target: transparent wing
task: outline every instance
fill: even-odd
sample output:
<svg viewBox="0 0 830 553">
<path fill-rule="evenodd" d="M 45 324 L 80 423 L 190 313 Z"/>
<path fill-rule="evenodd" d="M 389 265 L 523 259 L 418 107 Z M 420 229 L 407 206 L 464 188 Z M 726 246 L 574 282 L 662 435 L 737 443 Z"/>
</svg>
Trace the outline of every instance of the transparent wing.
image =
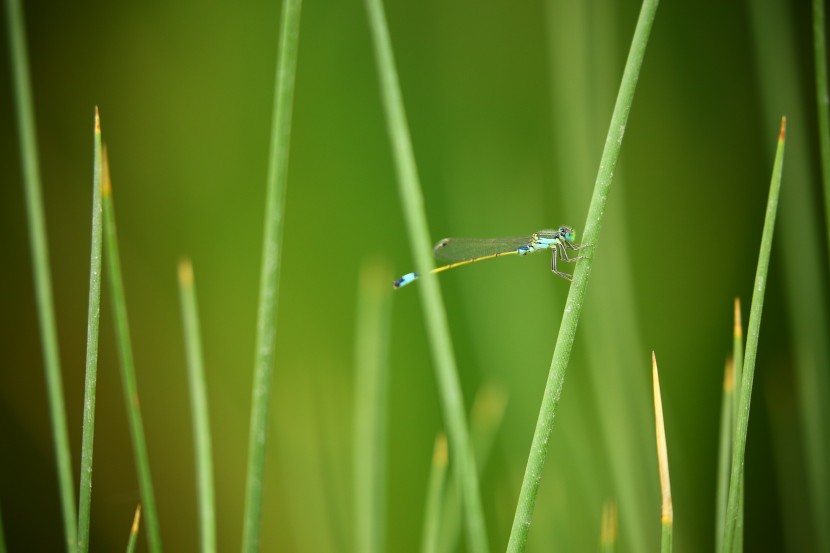
<svg viewBox="0 0 830 553">
<path fill-rule="evenodd" d="M 496 238 L 444 238 L 434 246 L 434 255 L 437 259 L 451 263 L 470 260 L 495 254 L 511 252 L 515 252 L 518 248 L 530 244 L 532 236 L 520 236 L 516 237 Z"/>
</svg>

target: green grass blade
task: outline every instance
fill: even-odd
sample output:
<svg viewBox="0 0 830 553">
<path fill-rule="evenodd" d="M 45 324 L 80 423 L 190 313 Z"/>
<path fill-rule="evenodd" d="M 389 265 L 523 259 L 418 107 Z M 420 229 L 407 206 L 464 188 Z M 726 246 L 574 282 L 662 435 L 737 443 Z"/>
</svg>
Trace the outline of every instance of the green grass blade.
<svg viewBox="0 0 830 553">
<path fill-rule="evenodd" d="M 648 39 L 658 4 L 657 0 L 645 0 L 642 6 L 622 80 L 603 152 L 585 227 L 583 241 L 594 246 L 587 251 L 583 260 L 577 263 L 564 312 L 539 415 L 507 550 L 516 553 L 524 550 L 547 451 L 547 445 L 557 404 L 563 387 L 565 373 L 570 355 L 593 259 L 593 250 L 597 244 L 606 203 L 618 157 Z"/>
<path fill-rule="evenodd" d="M 782 118 L 781 126 L 773 169 L 768 200 L 749 319 L 742 380 L 740 389 L 738 418 L 735 432 L 724 538 L 724 551 L 734 551 L 742 486 L 745 448 L 751 396 L 764 296 L 767 281 L 770 255 L 780 189 L 785 141 L 786 119 Z"/>
<path fill-rule="evenodd" d="M 300 22 L 301 0 L 285 0 L 282 10 L 279 48 L 278 48 L 267 190 L 259 300 L 249 436 L 248 461 L 245 496 L 242 549 L 246 553 L 258 552 L 259 548 L 264 478 L 266 441 L 275 349 L 277 308 L 286 186 L 292 111 Z"/>
<path fill-rule="evenodd" d="M 600 549 L 601 553 L 613 553 L 616 551 L 617 539 L 617 506 L 615 500 L 607 500 L 603 505 L 601 526 L 600 539 Z"/>
<path fill-rule="evenodd" d="M 422 535 L 422 553 L 439 553 L 439 537 L 441 526 L 441 522 L 444 517 L 443 507 L 448 457 L 446 436 L 442 432 L 436 438 L 430 472 Z"/>
<path fill-rule="evenodd" d="M 74 551 L 77 543 L 77 519 L 68 432 L 61 374 L 58 342 L 48 253 L 47 236 L 37 149 L 36 129 L 30 79 L 23 12 L 20 0 L 6 0 L 6 16 L 14 93 L 18 127 L 25 196 L 36 300 L 44 360 L 45 377 L 56 458 L 59 493 L 67 550 Z"/>
<path fill-rule="evenodd" d="M 661 500 L 661 524 L 662 528 L 661 545 L 661 553 L 670 553 L 672 549 L 673 511 L 667 452 L 667 447 L 658 369 L 655 355 L 652 351 L 652 369 L 655 418 L 657 451 L 662 501 Z"/>
<path fill-rule="evenodd" d="M 721 422 L 720 426 L 717 477 L 715 535 L 715 551 L 720 552 L 722 548 L 727 499 L 729 484 L 729 475 L 731 459 L 731 447 L 733 436 L 734 422 L 734 388 L 735 378 L 734 363 L 731 358 L 726 361 L 724 376 L 721 412 Z"/>
<path fill-rule="evenodd" d="M 741 312 L 741 304 L 739 298 L 735 298 L 734 309 L 733 350 L 733 359 L 735 374 L 735 382 L 738 383 L 742 382 L 743 365 L 743 330 Z M 742 474 L 739 486 L 739 492 L 735 538 L 734 549 L 735 552 L 741 552 L 743 548 L 744 516 L 744 483 Z M 738 403 L 733 396 L 732 401 L 734 409 L 732 435 L 733 441 L 736 430 L 735 428 L 739 415 L 739 407 Z M 724 525 L 725 523 L 725 513 L 724 515 Z"/>
<path fill-rule="evenodd" d="M 475 462 L 464 412 L 464 403 L 441 292 L 435 275 L 428 274 L 433 265 L 431 240 L 424 208 L 422 195 L 387 26 L 381 0 L 365 0 L 375 52 L 382 99 L 386 115 L 387 127 L 392 145 L 399 189 L 409 238 L 417 271 L 424 275 L 419 290 L 432 354 L 455 473 L 461 486 L 470 551 L 477 553 L 485 553 L 489 550 Z"/>
<path fill-rule="evenodd" d="M 106 147 L 103 148 L 102 195 L 105 257 L 107 262 L 117 345 L 119 357 L 123 392 L 135 460 L 141 499 L 144 506 L 149 550 L 153 553 L 160 553 L 162 549 L 160 532 L 145 436 L 141 414 L 129 328 L 125 295 L 121 269 L 109 166 Z"/>
<path fill-rule="evenodd" d="M 194 435 L 195 466 L 197 481 L 201 551 L 205 553 L 214 553 L 216 549 L 216 530 L 212 451 L 207 395 L 198 312 L 192 265 L 190 261 L 186 259 L 179 262 L 178 275 L 187 360 L 191 413 L 193 419 Z"/>
<path fill-rule="evenodd" d="M 96 106 L 95 115 L 92 219 L 92 229 L 90 263 L 90 282 L 89 286 L 85 382 L 79 502 L 78 519 L 78 553 L 88 552 L 91 500 L 94 427 L 100 312 L 100 295 L 102 252 L 102 202 L 101 195 L 102 173 L 101 132 L 99 114 Z"/>
<path fill-rule="evenodd" d="M 389 285 L 392 275 L 384 266 L 373 263 L 364 266 L 360 275 L 357 307 L 355 407 L 354 458 L 354 508 L 356 524 L 355 539 L 355 551 L 370 553 L 379 553 L 386 550 L 385 540 L 386 474 L 386 438 L 388 371 L 389 323 L 392 291 Z"/>
<path fill-rule="evenodd" d="M 818 128 L 821 165 L 821 172 L 825 203 L 825 222 L 828 247 L 830 247 L 830 105 L 830 97 L 828 91 L 827 58 L 825 26 L 825 13 L 824 0 L 812 0 L 813 14 L 814 61 L 817 105 Z"/>
<path fill-rule="evenodd" d="M 127 553 L 134 553 L 136 548 L 140 519 L 141 507 L 140 503 L 136 509 L 128 540 L 127 548 L 126 549 Z"/>
<path fill-rule="evenodd" d="M 470 425 L 472 445 L 479 473 L 483 471 L 490 459 L 497 432 L 501 424 L 506 407 L 507 399 L 506 391 L 495 383 L 485 383 L 479 389 L 474 400 L 470 416 Z M 462 508 L 458 492 L 457 480 L 450 474 L 447 478 L 444 495 L 442 514 L 440 551 L 456 551 L 461 536 L 462 518 Z"/>
</svg>

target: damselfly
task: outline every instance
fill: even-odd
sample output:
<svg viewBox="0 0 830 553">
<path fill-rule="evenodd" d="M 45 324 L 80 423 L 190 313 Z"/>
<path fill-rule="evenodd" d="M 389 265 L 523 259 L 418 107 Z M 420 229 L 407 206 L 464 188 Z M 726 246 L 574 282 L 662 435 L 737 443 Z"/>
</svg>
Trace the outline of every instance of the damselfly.
<svg viewBox="0 0 830 553">
<path fill-rule="evenodd" d="M 448 264 L 434 269 L 430 273 L 438 273 L 460 266 L 507 255 L 525 255 L 544 249 L 552 250 L 551 269 L 553 273 L 571 281 L 571 275 L 558 270 L 556 261 L 572 262 L 582 258 L 580 257 L 569 258 L 567 250 L 578 250 L 586 246 L 574 244 L 576 231 L 567 226 L 562 226 L 558 229 L 541 230 L 528 236 L 483 239 L 475 238 L 446 238 L 438 242 L 434 248 L 434 254 L 437 259 L 448 262 Z M 402 276 L 393 283 L 395 289 L 402 287 L 419 278 L 420 274 L 413 272 Z"/>
</svg>

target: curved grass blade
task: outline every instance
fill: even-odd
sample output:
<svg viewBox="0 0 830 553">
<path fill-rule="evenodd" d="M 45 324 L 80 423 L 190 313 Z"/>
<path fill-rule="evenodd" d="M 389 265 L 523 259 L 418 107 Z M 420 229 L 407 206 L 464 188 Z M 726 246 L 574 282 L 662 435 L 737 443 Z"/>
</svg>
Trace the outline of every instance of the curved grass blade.
<svg viewBox="0 0 830 553">
<path fill-rule="evenodd" d="M 216 530 L 212 451 L 207 396 L 198 312 L 192 265 L 189 259 L 184 259 L 179 262 L 178 275 L 186 351 L 190 395 L 191 413 L 193 419 L 194 437 L 195 466 L 197 481 L 201 551 L 205 553 L 214 553 L 216 549 Z"/>
<path fill-rule="evenodd" d="M 257 331 L 249 435 L 248 458 L 244 511 L 242 553 L 254 553 L 259 551 L 267 428 L 275 350 L 277 307 L 282 247 L 283 225 L 292 111 L 300 22 L 301 0 L 285 0 L 282 10 L 279 48 L 278 49 L 269 166 L 257 326 Z"/>
<path fill-rule="evenodd" d="M 715 540 L 715 551 L 719 553 L 722 549 L 728 490 L 729 486 L 729 475 L 731 460 L 731 446 L 733 438 L 734 420 L 734 388 L 735 378 L 734 363 L 731 357 L 726 361 L 724 376 L 721 412 L 721 418 L 717 475 L 718 473 L 716 501 Z"/>
<path fill-rule="evenodd" d="M 388 131 L 392 145 L 399 189 L 409 237 L 413 252 L 416 271 L 424 275 L 422 284 L 419 288 L 436 375 L 455 473 L 461 486 L 470 550 L 476 553 L 485 553 L 489 550 L 477 474 L 476 463 L 471 449 L 469 433 L 464 412 L 464 403 L 440 289 L 434 275 L 428 274 L 433 267 L 429 229 L 423 207 L 423 199 L 410 138 L 387 26 L 381 0 L 365 0 L 375 52 L 383 104 L 385 109 Z"/>
<path fill-rule="evenodd" d="M 100 120 L 97 107 L 95 113 L 93 184 L 92 225 L 90 264 L 90 278 L 88 306 L 86 361 L 82 443 L 78 522 L 78 540 L 77 549 L 79 553 L 88 552 L 91 501 L 92 471 L 97 373 L 100 309 L 100 294 L 102 251 L 102 200 L 101 195 L 102 173 L 102 153 Z"/>
<path fill-rule="evenodd" d="M 140 519 L 141 505 L 139 504 L 136 509 L 133 520 L 126 550 L 127 553 L 134 553 L 136 546 L 137 542 Z"/>
<path fill-rule="evenodd" d="M 356 526 L 355 537 L 355 551 L 378 553 L 385 551 L 386 469 L 386 431 L 387 411 L 389 324 L 391 301 L 389 283 L 392 273 L 379 263 L 370 263 L 365 265 L 360 273 L 356 341 L 355 421 L 354 444 L 354 502 Z"/>
<path fill-rule="evenodd" d="M 723 547 L 725 552 L 735 551 L 736 537 L 743 476 L 745 448 L 751 397 L 761 318 L 768 273 L 769 262 L 780 190 L 786 130 L 786 117 L 782 119 L 770 188 L 752 299 L 739 401 L 739 410 L 733 445 L 733 453 Z"/>
<path fill-rule="evenodd" d="M 65 408 L 48 252 L 47 235 L 37 148 L 36 129 L 28 63 L 24 17 L 20 0 L 6 0 L 6 17 L 14 94 L 17 114 L 25 197 L 36 301 L 42 342 L 45 376 L 56 460 L 60 502 L 67 550 L 74 551 L 77 544 L 77 519 L 68 432 Z"/>
<path fill-rule="evenodd" d="M 552 428 L 555 411 L 560 396 L 582 306 L 586 287 L 598 241 L 605 207 L 621 145 L 648 39 L 658 4 L 657 0 L 645 0 L 642 5 L 604 148 L 585 227 L 583 242 L 594 245 L 576 265 L 560 328 L 540 411 L 510 536 L 508 551 L 515 553 L 524 551 L 546 456 L 548 439 Z"/>
<path fill-rule="evenodd" d="M 141 499 L 146 511 L 146 522 L 148 545 L 151 552 L 160 553 L 162 549 L 160 532 L 143 423 L 140 407 L 128 320 L 125 294 L 122 276 L 108 158 L 105 146 L 102 151 L 102 194 L 104 238 L 115 328 L 119 357 L 123 392 L 136 466 Z"/>
</svg>

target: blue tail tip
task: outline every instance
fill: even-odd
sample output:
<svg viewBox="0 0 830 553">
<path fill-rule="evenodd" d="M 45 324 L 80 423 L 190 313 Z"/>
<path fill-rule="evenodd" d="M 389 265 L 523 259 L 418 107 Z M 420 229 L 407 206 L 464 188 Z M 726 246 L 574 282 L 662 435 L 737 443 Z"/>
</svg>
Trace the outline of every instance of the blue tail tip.
<svg viewBox="0 0 830 553">
<path fill-rule="evenodd" d="M 398 289 L 412 282 L 420 276 L 416 273 L 409 273 L 404 275 L 393 282 L 393 288 Z"/>
</svg>

